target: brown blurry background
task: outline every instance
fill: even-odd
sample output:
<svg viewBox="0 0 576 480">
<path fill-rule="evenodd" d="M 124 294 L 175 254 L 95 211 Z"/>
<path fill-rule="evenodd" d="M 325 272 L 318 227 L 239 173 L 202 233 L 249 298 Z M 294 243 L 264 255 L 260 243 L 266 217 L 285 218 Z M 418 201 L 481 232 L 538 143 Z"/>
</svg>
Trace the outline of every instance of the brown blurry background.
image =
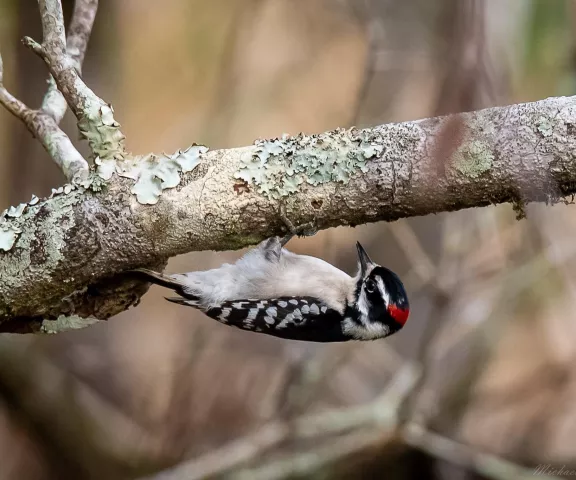
<svg viewBox="0 0 576 480">
<path fill-rule="evenodd" d="M 399 334 L 379 342 L 321 345 L 287 341 L 226 328 L 192 310 L 165 303 L 162 289 L 153 287 L 139 306 L 89 329 L 54 336 L 21 338 L 10 388 L 0 385 L 0 479 L 136 478 L 185 461 L 189 469 L 157 478 L 216 478 L 347 478 L 430 479 L 519 478 L 514 466 L 576 465 L 576 207 L 529 205 L 526 219 L 517 222 L 511 206 L 505 205 L 401 221 L 322 231 L 312 238 L 295 240 L 289 246 L 296 252 L 316 255 L 353 274 L 356 265 L 354 242 L 360 239 L 374 260 L 393 269 L 404 279 L 411 301 L 411 320 Z M 84 79 L 102 98 L 113 104 L 132 152 L 172 151 L 195 142 L 218 148 L 246 145 L 259 138 L 407 120 L 576 93 L 576 2 L 565 0 L 102 0 L 84 66 Z M 0 209 L 46 194 L 65 179 L 27 130 L 5 111 L 0 111 Z M 0 0 L 0 44 L 4 58 L 6 86 L 24 102 L 37 107 L 45 91 L 46 72 L 41 62 L 18 42 L 23 35 L 41 37 L 38 7 L 34 0 Z M 397 386 L 398 372 L 422 372 L 402 406 L 400 421 L 416 423 L 439 436 L 417 441 L 378 428 L 374 422 L 309 439 L 296 439 L 297 418 L 335 410 L 357 414 Z M 167 271 L 206 269 L 237 258 L 243 252 L 200 252 L 172 259 Z M 264 442 L 257 434 L 273 424 L 289 429 L 279 441 Z M 76 141 L 75 123 L 69 113 L 63 125 Z M 73 0 L 64 0 L 65 13 L 70 14 Z"/>
</svg>

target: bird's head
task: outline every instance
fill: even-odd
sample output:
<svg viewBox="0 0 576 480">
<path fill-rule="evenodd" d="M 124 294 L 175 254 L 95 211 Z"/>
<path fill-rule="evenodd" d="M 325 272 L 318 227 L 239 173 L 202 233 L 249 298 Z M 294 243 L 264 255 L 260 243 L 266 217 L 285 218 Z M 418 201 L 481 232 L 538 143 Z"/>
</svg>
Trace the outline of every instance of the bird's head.
<svg viewBox="0 0 576 480">
<path fill-rule="evenodd" d="M 354 338 L 371 339 L 381 338 L 393 334 L 404 326 L 409 316 L 409 304 L 405 288 L 398 276 L 390 270 L 373 262 L 359 242 L 357 243 L 358 257 L 358 272 L 355 278 L 356 282 L 352 308 L 353 314 L 345 328 Z"/>
</svg>

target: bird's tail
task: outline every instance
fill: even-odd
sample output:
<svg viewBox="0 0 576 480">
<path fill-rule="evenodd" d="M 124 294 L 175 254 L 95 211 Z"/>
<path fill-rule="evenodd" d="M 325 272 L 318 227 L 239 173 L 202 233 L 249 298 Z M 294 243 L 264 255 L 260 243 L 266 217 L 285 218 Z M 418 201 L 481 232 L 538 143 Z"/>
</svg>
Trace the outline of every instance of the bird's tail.
<svg viewBox="0 0 576 480">
<path fill-rule="evenodd" d="M 176 303 L 199 307 L 198 296 L 186 290 L 186 284 L 173 277 L 154 271 L 142 268 L 126 271 L 127 274 L 132 275 L 141 280 L 147 281 L 173 290 L 183 297 L 166 297 L 166 300 Z"/>
<path fill-rule="evenodd" d="M 182 305 L 191 306 L 193 307 L 202 309 L 202 306 L 199 300 L 191 298 L 177 297 L 164 297 L 166 300 L 175 303 Z"/>
<path fill-rule="evenodd" d="M 142 268 L 130 270 L 125 273 L 133 275 L 138 278 L 164 287 L 169 288 L 176 290 L 181 288 L 183 284 L 174 278 L 164 274 L 150 270 Z"/>
</svg>

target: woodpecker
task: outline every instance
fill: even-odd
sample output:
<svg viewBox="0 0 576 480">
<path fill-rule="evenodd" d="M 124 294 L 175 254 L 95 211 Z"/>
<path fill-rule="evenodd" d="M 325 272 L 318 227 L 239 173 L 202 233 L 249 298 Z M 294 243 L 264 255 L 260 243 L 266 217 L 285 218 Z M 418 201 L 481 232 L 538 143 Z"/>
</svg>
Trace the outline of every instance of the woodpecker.
<svg viewBox="0 0 576 480">
<path fill-rule="evenodd" d="M 195 308 L 221 323 L 254 332 L 262 333 L 286 339 L 314 342 L 341 342 L 351 340 L 374 340 L 392 335 L 403 327 L 409 317 L 409 303 L 403 283 L 394 272 L 373 262 L 360 243 L 356 243 L 358 255 L 358 273 L 353 277 L 321 259 L 288 251 L 284 246 L 293 235 L 273 237 L 262 242 L 233 264 L 225 264 L 215 269 L 168 275 L 145 269 L 136 269 L 129 272 L 144 280 L 174 290 L 179 296 L 165 299 L 175 303 Z"/>
</svg>

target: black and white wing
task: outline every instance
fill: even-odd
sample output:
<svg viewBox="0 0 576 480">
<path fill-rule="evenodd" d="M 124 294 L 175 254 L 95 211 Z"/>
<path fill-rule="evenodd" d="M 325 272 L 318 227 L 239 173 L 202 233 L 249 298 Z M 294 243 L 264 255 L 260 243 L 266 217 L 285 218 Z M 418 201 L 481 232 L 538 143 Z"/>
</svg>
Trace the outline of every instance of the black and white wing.
<svg viewBox="0 0 576 480">
<path fill-rule="evenodd" d="M 287 339 L 317 342 L 337 342 L 349 340 L 349 336 L 344 335 L 342 329 L 342 315 L 337 311 L 330 308 L 320 300 L 312 297 L 283 297 L 272 299 L 253 299 L 226 301 L 206 306 L 196 300 L 182 297 L 174 297 L 166 300 L 200 309 L 208 316 L 215 319 L 221 323 L 245 330 L 267 334 Z"/>
</svg>

